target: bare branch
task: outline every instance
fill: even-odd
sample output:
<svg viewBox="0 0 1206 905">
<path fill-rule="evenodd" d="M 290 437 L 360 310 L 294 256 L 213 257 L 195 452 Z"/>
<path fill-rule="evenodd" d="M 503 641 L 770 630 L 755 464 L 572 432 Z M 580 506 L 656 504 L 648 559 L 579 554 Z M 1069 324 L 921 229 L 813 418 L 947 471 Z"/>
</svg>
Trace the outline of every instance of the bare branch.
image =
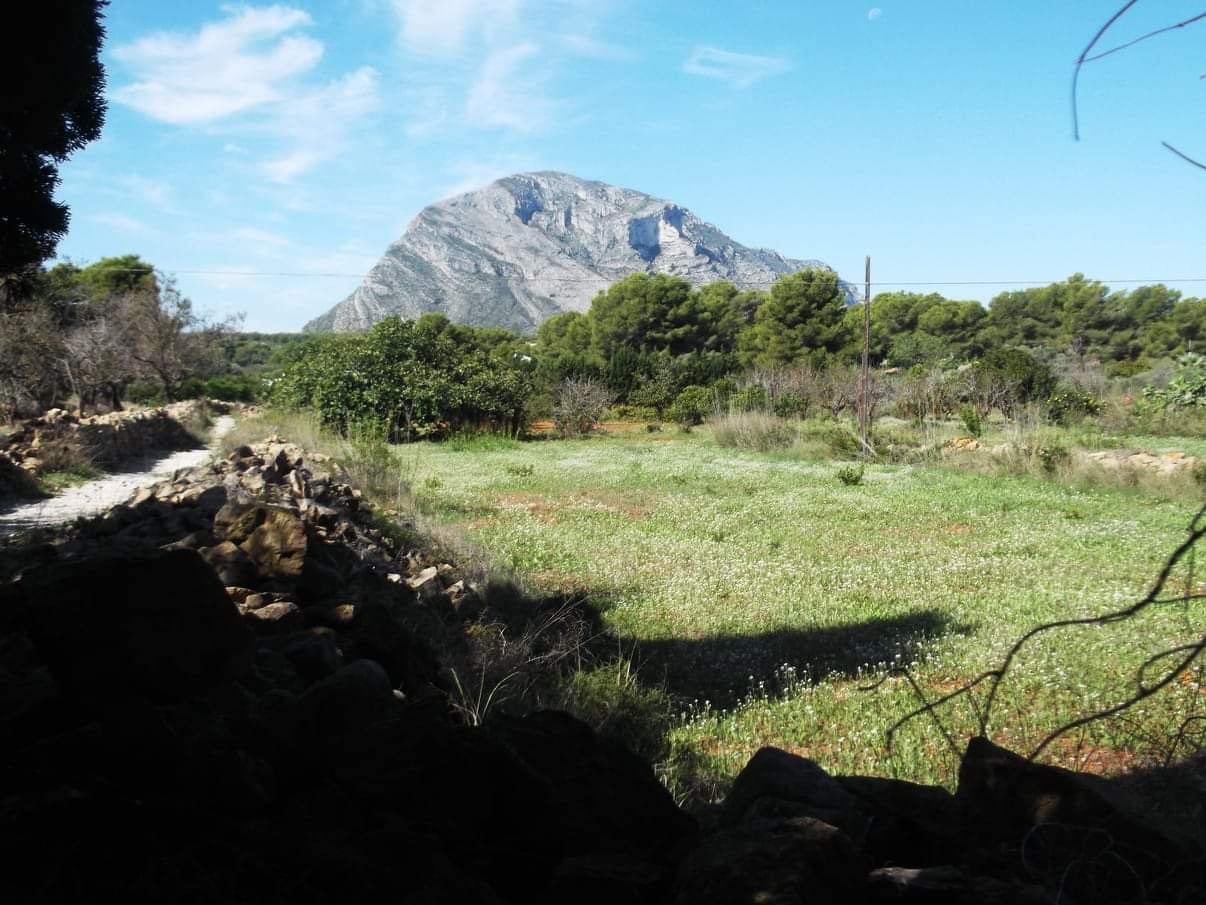
<svg viewBox="0 0 1206 905">
<path fill-rule="evenodd" d="M 1084 63 L 1096 61 L 1119 51 L 1123 50 L 1159 35 L 1176 29 L 1183 28 L 1206 18 L 1206 12 L 1202 12 L 1190 18 L 1175 24 L 1157 29 L 1127 42 L 1083 59 Z"/>
<path fill-rule="evenodd" d="M 1136 4 L 1139 0 L 1128 0 L 1096 33 L 1077 59 L 1074 70 L 1072 82 L 1072 111 L 1074 134 L 1074 140 L 1079 140 L 1078 88 L 1079 74 L 1090 53 L 1111 27 L 1128 11 Z"/>
<path fill-rule="evenodd" d="M 1168 150 L 1192 165 L 1199 168 L 1206 170 L 1206 164 L 1198 161 L 1188 156 L 1173 146 L 1166 142 L 1162 141 L 1161 144 Z"/>
</svg>

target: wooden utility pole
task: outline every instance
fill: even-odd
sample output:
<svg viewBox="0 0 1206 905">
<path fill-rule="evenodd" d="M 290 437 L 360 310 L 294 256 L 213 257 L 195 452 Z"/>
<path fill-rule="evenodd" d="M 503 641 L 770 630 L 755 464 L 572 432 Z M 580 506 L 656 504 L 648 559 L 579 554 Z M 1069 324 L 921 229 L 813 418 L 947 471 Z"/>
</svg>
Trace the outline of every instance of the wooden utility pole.
<svg viewBox="0 0 1206 905">
<path fill-rule="evenodd" d="M 871 449 L 869 442 L 871 411 L 869 367 L 869 355 L 871 316 L 871 259 L 869 255 L 865 259 L 865 284 L 863 338 L 863 343 L 860 382 L 859 415 L 860 442 L 864 451 Z"/>
</svg>

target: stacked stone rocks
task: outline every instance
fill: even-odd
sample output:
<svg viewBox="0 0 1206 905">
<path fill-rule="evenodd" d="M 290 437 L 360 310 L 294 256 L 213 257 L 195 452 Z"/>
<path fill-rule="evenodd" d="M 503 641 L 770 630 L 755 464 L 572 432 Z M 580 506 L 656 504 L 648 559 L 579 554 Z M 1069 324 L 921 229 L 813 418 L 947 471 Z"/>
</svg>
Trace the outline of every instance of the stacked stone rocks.
<svg viewBox="0 0 1206 905">
<path fill-rule="evenodd" d="M 61 409 L 51 409 L 40 417 L 27 421 L 0 446 L 0 457 L 31 475 L 40 474 L 44 469 L 48 449 L 56 445 L 71 444 L 94 466 L 110 468 L 155 450 L 191 448 L 198 445 L 198 439 L 187 432 L 184 424 L 203 404 L 214 410 L 226 410 L 223 404 L 189 401 L 154 409 L 118 412 L 86 417 L 81 417 Z"/>
</svg>

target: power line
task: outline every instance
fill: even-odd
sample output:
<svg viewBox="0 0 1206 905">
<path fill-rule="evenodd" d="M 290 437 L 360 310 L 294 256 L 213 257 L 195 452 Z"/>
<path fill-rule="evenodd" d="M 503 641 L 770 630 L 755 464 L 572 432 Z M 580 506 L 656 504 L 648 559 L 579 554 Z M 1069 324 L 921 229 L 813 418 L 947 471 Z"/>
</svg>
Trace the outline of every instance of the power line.
<svg viewBox="0 0 1206 905">
<path fill-rule="evenodd" d="M 365 273 L 291 271 L 258 271 L 156 268 L 156 270 L 173 275 L 207 275 L 241 277 L 303 277 L 364 279 Z M 1064 279 L 938 280 L 910 281 L 875 280 L 871 286 L 947 286 L 1048 285 L 1064 282 Z M 478 272 L 462 272 L 462 276 L 479 276 L 563 284 L 592 284 L 609 283 L 622 277 L 568 278 L 520 274 L 489 274 Z M 1174 283 L 1206 283 L 1206 277 L 1093 279 L 1087 281 L 1109 285 L 1148 285 Z M 105 272 L 124 273 L 150 273 L 144 268 L 128 268 L 104 267 Z M 745 286 L 772 286 L 775 281 L 744 282 Z M 682 276 L 672 273 L 667 276 Z"/>
</svg>

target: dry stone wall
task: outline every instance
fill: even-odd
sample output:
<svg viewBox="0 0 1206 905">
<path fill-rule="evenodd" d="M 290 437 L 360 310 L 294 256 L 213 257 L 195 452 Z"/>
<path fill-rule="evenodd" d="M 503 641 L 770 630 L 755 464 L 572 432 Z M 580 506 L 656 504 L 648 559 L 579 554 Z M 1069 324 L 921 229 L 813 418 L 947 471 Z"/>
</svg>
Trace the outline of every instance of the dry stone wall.
<svg viewBox="0 0 1206 905">
<path fill-rule="evenodd" d="M 86 460 L 99 467 L 112 468 L 128 460 L 140 457 L 154 450 L 183 449 L 198 445 L 199 440 L 183 426 L 203 405 L 225 409 L 222 404 L 188 401 L 154 409 L 118 412 L 86 417 L 81 417 L 60 409 L 52 409 L 40 417 L 27 421 L 0 446 L 0 456 L 32 476 L 55 467 L 55 459 L 61 457 L 64 445 L 74 447 Z"/>
</svg>

